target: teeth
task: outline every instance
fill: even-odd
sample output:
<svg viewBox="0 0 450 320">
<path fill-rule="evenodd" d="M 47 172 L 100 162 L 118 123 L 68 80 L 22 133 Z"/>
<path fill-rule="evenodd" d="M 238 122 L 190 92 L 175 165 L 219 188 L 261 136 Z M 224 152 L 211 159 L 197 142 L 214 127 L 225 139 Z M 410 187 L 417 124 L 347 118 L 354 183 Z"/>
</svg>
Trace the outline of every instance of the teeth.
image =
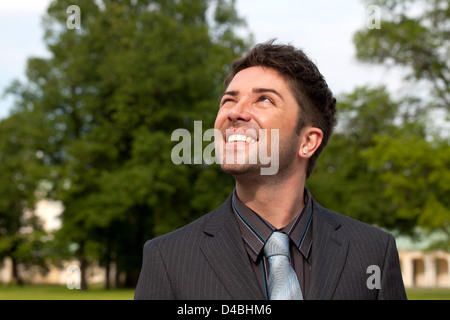
<svg viewBox="0 0 450 320">
<path fill-rule="evenodd" d="M 244 135 L 236 134 L 234 135 L 230 135 L 228 139 L 228 142 L 241 142 L 252 143 L 257 142 L 252 138 Z"/>
</svg>

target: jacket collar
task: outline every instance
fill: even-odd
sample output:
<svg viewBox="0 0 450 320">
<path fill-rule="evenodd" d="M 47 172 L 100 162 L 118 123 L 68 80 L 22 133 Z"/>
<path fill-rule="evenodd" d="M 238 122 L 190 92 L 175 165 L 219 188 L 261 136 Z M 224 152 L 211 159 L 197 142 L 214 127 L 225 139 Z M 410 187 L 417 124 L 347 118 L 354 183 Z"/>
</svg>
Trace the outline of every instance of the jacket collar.
<svg viewBox="0 0 450 320">
<path fill-rule="evenodd" d="M 233 299 L 242 300 L 265 299 L 259 287 L 255 274 L 252 269 L 242 240 L 237 222 L 232 212 L 230 195 L 223 205 L 210 214 L 209 220 L 207 221 L 203 230 L 209 236 L 206 241 L 201 244 L 201 249 L 209 263 Z"/>
<path fill-rule="evenodd" d="M 209 237 L 201 246 L 202 251 L 211 266 L 232 297 L 239 300 L 264 299 L 264 296 L 260 289 L 256 278 L 249 262 L 247 253 L 240 235 L 239 228 L 232 211 L 231 196 L 216 210 L 212 212 L 203 230 Z M 312 198 L 313 212 L 313 235 L 310 282 L 309 289 L 306 299 L 332 299 L 342 272 L 345 266 L 349 242 L 342 229 L 340 223 L 330 211 L 321 206 Z"/>
<path fill-rule="evenodd" d="M 310 284 L 307 298 L 312 300 L 321 299 L 329 300 L 332 299 L 342 272 L 346 263 L 349 240 L 344 233 L 340 223 L 330 211 L 320 206 L 317 202 L 313 200 L 313 239 L 312 250 Z"/>
</svg>

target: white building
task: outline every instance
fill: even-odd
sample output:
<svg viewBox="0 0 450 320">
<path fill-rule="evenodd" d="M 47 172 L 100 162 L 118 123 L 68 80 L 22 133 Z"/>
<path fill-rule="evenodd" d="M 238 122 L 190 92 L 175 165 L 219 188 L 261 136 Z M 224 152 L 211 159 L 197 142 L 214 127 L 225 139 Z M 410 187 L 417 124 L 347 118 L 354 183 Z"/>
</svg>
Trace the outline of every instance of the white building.
<svg viewBox="0 0 450 320">
<path fill-rule="evenodd" d="M 450 253 L 442 251 L 429 251 L 413 250 L 400 250 L 399 255 L 403 279 L 406 288 L 414 287 L 429 288 L 450 288 Z"/>
</svg>

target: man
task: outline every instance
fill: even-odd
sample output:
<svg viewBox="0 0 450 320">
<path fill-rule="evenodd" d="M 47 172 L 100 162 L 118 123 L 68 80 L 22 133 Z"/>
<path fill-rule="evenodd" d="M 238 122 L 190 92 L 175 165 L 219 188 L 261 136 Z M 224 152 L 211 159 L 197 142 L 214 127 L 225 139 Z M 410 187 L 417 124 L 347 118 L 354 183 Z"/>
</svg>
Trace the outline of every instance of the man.
<svg viewBox="0 0 450 320">
<path fill-rule="evenodd" d="M 236 188 L 221 207 L 180 229 L 145 243 L 143 264 L 134 299 L 402 299 L 406 299 L 394 237 L 376 228 L 321 207 L 305 187 L 305 182 L 313 170 L 316 160 L 327 143 L 336 123 L 336 102 L 323 77 L 315 66 L 302 51 L 288 45 L 279 45 L 269 42 L 255 47 L 244 57 L 234 61 L 225 83 L 225 89 L 215 123 L 216 135 L 215 144 L 217 156 L 223 170 L 235 178 Z M 278 169 L 264 175 L 262 170 L 274 165 L 259 158 L 261 149 L 266 151 Z"/>
</svg>

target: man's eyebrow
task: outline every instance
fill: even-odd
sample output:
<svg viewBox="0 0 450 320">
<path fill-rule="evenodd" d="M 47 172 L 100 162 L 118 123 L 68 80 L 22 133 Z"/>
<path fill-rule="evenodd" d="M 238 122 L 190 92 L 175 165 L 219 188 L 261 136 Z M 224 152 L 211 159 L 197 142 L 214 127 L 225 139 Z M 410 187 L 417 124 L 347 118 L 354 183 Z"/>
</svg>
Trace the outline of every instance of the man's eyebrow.
<svg viewBox="0 0 450 320">
<path fill-rule="evenodd" d="M 284 100 L 282 96 L 279 92 L 274 89 L 264 88 L 256 88 L 252 89 L 253 94 L 254 93 L 263 93 L 270 92 L 275 94 L 281 98 L 283 100 Z M 239 95 L 239 91 L 235 90 L 231 90 L 233 91 L 228 91 L 224 92 L 223 96 L 228 95 L 234 96 L 238 96 Z"/>
<path fill-rule="evenodd" d="M 224 92 L 223 96 L 222 97 L 226 95 L 237 96 L 239 95 L 239 91 L 233 90 L 232 91 L 228 91 Z"/>
<path fill-rule="evenodd" d="M 275 94 L 280 98 L 283 100 L 284 100 L 281 94 L 277 91 L 273 89 L 265 88 L 254 88 L 252 91 L 255 93 L 263 93 L 270 92 Z"/>
</svg>

